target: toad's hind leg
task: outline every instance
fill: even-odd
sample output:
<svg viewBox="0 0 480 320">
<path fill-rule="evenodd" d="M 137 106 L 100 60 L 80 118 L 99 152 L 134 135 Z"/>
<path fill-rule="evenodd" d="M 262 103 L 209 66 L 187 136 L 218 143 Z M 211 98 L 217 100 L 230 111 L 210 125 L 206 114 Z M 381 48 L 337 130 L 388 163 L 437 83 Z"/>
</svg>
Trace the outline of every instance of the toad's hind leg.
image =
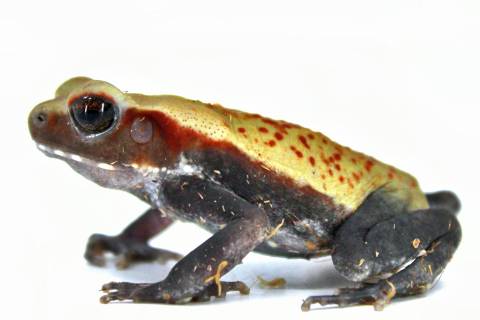
<svg viewBox="0 0 480 320">
<path fill-rule="evenodd" d="M 377 310 L 382 308 L 393 298 L 423 293 L 433 286 L 441 273 L 451 258 L 460 241 L 461 233 L 460 225 L 451 211 L 440 208 L 434 208 L 401 214 L 392 214 L 395 210 L 395 206 L 390 208 L 390 213 L 384 210 L 389 208 L 388 204 L 382 201 L 381 196 L 375 195 L 360 208 L 357 213 L 342 225 L 337 232 L 334 242 L 334 251 L 332 259 L 337 270 L 345 277 L 356 282 L 365 283 L 362 287 L 355 289 L 341 289 L 337 295 L 317 296 L 310 297 L 303 302 L 302 310 L 309 310 L 311 304 L 318 303 L 323 305 L 334 304 L 341 306 L 346 306 L 362 304 L 373 304 Z"/>
</svg>

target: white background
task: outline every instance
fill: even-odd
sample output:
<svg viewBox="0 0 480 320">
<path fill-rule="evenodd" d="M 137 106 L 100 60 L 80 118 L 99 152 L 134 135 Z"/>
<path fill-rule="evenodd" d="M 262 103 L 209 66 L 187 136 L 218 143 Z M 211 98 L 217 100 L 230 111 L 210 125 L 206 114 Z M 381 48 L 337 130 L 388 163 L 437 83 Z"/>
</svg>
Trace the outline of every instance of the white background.
<svg viewBox="0 0 480 320">
<path fill-rule="evenodd" d="M 1 184 L 1 223 L 0 318 L 5 319 L 26 317 L 32 319 L 167 319 L 294 318 L 436 319 L 453 317 L 478 310 L 479 236 L 479 176 L 480 38 L 480 6 L 478 1 L 285 1 L 239 1 L 235 4 L 224 1 L 116 1 L 110 3 L 84 0 L 72 2 L 43 0 L 2 3 L 0 10 Z M 372 155 L 416 175 L 425 190 L 452 189 L 462 198 L 463 209 L 459 217 L 464 229 L 463 243 L 437 286 L 427 297 L 393 303 L 383 312 L 374 312 L 372 307 L 332 308 L 303 313 L 299 310 L 302 299 L 311 294 L 326 293 L 344 283 L 334 270 L 329 260 L 305 261 L 278 259 L 251 254 L 227 278 L 244 280 L 253 287 L 249 298 L 230 294 L 226 301 L 184 306 L 118 304 L 102 305 L 98 303 L 100 285 L 113 280 L 138 282 L 162 280 L 172 265 L 140 265 L 129 271 L 116 271 L 112 265 L 101 270 L 87 265 L 82 256 L 87 237 L 94 232 L 114 234 L 146 209 L 145 205 L 126 193 L 103 189 L 79 176 L 63 163 L 43 156 L 31 141 L 27 129 L 27 114 L 34 105 L 51 97 L 61 82 L 78 74 L 108 81 L 122 89 L 132 92 L 176 94 L 287 120 L 321 131 L 339 142 Z M 179 223 L 154 240 L 155 245 L 186 253 L 209 236 L 194 225 Z M 288 283 L 285 290 L 261 290 L 254 281 L 258 275 L 268 278 L 284 276 Z"/>
</svg>

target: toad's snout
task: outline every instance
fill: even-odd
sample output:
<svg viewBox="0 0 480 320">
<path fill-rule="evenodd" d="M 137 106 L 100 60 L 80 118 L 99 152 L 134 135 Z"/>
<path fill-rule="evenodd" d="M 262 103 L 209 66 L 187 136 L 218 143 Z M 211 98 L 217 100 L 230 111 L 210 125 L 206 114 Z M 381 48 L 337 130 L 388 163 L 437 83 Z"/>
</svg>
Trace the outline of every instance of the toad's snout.
<svg viewBox="0 0 480 320">
<path fill-rule="evenodd" d="M 32 136 L 35 139 L 39 132 L 40 131 L 44 131 L 47 126 L 49 119 L 49 114 L 43 105 L 38 105 L 30 112 L 28 121 L 29 125 L 29 129 Z"/>
<path fill-rule="evenodd" d="M 59 121 L 62 116 L 48 103 L 42 103 L 33 108 L 29 115 L 28 120 L 29 130 L 32 137 L 37 143 L 46 143 L 55 137 L 55 141 L 61 138 L 61 136 L 65 135 L 65 132 L 60 132 L 59 124 L 63 121 Z"/>
<path fill-rule="evenodd" d="M 41 110 L 37 110 L 37 108 L 36 108 L 30 113 L 29 117 L 29 121 L 30 131 L 32 130 L 32 127 L 39 128 L 43 128 L 47 123 L 48 119 L 48 115 L 45 111 Z"/>
</svg>

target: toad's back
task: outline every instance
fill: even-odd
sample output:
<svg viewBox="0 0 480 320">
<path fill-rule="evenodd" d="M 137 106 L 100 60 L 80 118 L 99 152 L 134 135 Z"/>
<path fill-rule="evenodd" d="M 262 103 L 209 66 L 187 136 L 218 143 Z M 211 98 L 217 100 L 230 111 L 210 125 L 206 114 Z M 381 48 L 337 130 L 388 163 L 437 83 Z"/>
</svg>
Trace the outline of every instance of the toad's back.
<svg viewBox="0 0 480 320">
<path fill-rule="evenodd" d="M 143 108 L 154 109 L 177 123 L 180 127 L 192 129 L 210 139 L 229 143 L 245 154 L 253 161 L 281 176 L 292 179 L 298 186 L 308 186 L 318 192 L 331 198 L 335 204 L 342 206 L 349 211 L 354 211 L 370 193 L 382 187 L 391 192 L 392 195 L 406 202 L 410 210 L 428 208 L 425 196 L 421 191 L 415 178 L 404 172 L 370 157 L 335 143 L 323 134 L 283 121 L 277 121 L 255 114 L 251 114 L 225 108 L 216 104 L 206 104 L 173 96 L 150 96 L 131 94 L 130 96 Z"/>
</svg>

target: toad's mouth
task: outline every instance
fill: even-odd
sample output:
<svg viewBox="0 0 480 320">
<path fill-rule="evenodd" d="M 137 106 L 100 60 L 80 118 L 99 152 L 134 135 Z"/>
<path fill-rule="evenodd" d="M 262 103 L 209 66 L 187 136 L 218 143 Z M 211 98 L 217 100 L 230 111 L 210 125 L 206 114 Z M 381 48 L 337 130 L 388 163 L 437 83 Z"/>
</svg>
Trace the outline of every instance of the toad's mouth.
<svg viewBox="0 0 480 320">
<path fill-rule="evenodd" d="M 71 162 L 85 165 L 87 166 L 96 167 L 100 169 L 111 171 L 119 169 L 112 164 L 104 163 L 100 163 L 96 161 L 71 153 L 59 149 L 55 149 L 45 145 L 37 143 L 37 148 L 48 156 L 51 157 L 61 159 L 71 163 Z"/>
</svg>

